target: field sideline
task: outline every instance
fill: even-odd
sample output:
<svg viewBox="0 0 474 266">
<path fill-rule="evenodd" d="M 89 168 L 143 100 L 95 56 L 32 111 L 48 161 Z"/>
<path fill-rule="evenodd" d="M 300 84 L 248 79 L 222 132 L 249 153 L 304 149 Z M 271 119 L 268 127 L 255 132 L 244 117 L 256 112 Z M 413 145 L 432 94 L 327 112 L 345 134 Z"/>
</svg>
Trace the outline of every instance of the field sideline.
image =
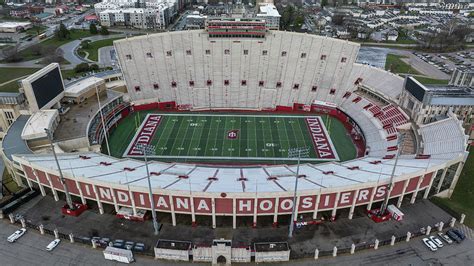
<svg viewBox="0 0 474 266">
<path fill-rule="evenodd" d="M 112 155 L 116 157 L 142 157 L 140 153 L 129 154 L 138 136 L 143 129 L 137 130 L 148 115 L 157 116 L 158 123 L 151 139 L 145 144 L 151 144 L 156 147 L 155 154 L 151 154 L 149 157 L 164 161 L 205 162 L 216 161 L 220 162 L 257 163 L 295 163 L 296 159 L 288 159 L 288 148 L 307 146 L 310 151 L 308 158 L 304 158 L 303 161 L 319 162 L 333 160 L 348 160 L 356 157 L 356 149 L 342 124 L 336 119 L 326 116 L 315 116 L 269 114 L 203 113 L 158 113 L 151 111 L 130 114 L 113 130 L 109 141 Z M 324 131 L 328 136 L 329 144 L 334 153 L 332 158 L 314 147 L 324 147 L 313 142 L 308 126 L 310 121 L 319 121 L 323 129 L 325 123 L 328 132 Z M 228 134 L 236 134 L 235 139 L 229 137 Z"/>
</svg>

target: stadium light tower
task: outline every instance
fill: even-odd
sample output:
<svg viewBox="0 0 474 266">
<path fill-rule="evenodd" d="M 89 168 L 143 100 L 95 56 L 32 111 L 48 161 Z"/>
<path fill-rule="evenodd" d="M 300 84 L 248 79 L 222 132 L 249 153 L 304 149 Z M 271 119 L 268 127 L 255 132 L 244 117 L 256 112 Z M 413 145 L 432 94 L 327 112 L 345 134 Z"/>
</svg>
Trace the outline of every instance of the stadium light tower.
<svg viewBox="0 0 474 266">
<path fill-rule="evenodd" d="M 393 182 L 397 165 L 398 164 L 398 160 L 401 153 L 402 146 L 405 134 L 397 133 L 398 137 L 397 145 L 398 149 L 395 158 L 394 166 L 393 166 L 390 178 L 390 181 L 388 185 L 386 194 L 383 202 L 379 212 L 379 216 L 383 216 L 385 214 L 390 196 L 390 194 L 393 188 Z"/>
<path fill-rule="evenodd" d="M 103 132 L 106 144 L 107 152 L 107 153 L 109 156 L 111 155 L 110 150 L 107 133 L 104 116 L 103 115 L 102 108 L 100 100 L 98 88 L 96 83 L 95 88 L 95 89 L 97 97 L 98 104 L 100 116 L 101 118 Z"/>
<path fill-rule="evenodd" d="M 293 235 L 295 213 L 297 206 L 296 207 L 297 192 L 299 175 L 300 161 L 301 157 L 308 157 L 309 153 L 309 148 L 307 147 L 300 147 L 298 148 L 292 148 L 288 149 L 288 157 L 291 158 L 296 158 L 298 159 L 297 164 L 297 169 L 295 179 L 295 183 L 293 199 L 292 213 L 289 228 L 289 232 L 288 236 L 290 239 Z"/>
<path fill-rule="evenodd" d="M 49 140 L 53 155 L 58 169 L 60 178 L 60 182 L 62 183 L 66 197 L 66 202 L 70 210 L 75 210 L 75 207 L 73 203 L 72 204 L 72 199 L 69 193 L 69 191 L 62 172 L 54 147 L 53 142 L 52 132 L 48 129 L 44 128 L 45 131 Z"/>
<path fill-rule="evenodd" d="M 148 186 L 149 192 L 149 196 L 151 207 L 153 223 L 154 230 L 154 234 L 158 236 L 158 227 L 155 210 L 155 205 L 153 197 L 152 189 L 151 185 L 150 174 L 148 165 L 147 156 L 148 154 L 152 154 L 155 150 L 155 146 L 153 145 L 141 144 L 136 144 L 137 148 L 142 151 L 144 157 L 146 170 L 147 174 Z"/>
</svg>

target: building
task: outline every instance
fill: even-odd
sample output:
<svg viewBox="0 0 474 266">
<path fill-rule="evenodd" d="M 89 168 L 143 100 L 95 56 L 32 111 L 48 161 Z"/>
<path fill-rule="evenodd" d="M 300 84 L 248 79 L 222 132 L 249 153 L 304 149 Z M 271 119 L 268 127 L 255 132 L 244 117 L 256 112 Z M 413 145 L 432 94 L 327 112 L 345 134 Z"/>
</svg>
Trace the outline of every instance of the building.
<svg viewBox="0 0 474 266">
<path fill-rule="evenodd" d="M 199 12 L 193 12 L 193 14 L 186 16 L 186 29 L 201 29 L 205 28 L 207 17 L 208 16 L 200 15 Z"/>
<path fill-rule="evenodd" d="M 95 13 L 97 14 L 101 24 L 108 27 L 121 26 L 143 29 L 163 29 L 167 27 L 171 21 L 171 19 L 177 15 L 178 7 L 178 1 L 146 1 L 142 2 L 138 5 L 133 1 L 111 0 L 113 1 L 104 1 L 94 5 Z"/>
<path fill-rule="evenodd" d="M 42 22 L 54 17 L 55 15 L 56 14 L 46 12 L 38 14 L 32 15 L 31 16 L 31 20 L 35 22 Z"/>
<path fill-rule="evenodd" d="M 18 18 L 29 18 L 30 14 L 30 11 L 28 7 L 17 7 L 19 8 L 15 8 L 11 10 L 10 11 L 10 16 Z"/>
<path fill-rule="evenodd" d="M 451 85 L 445 86 L 431 86 L 423 85 L 414 78 L 410 77 L 405 80 L 404 89 L 400 96 L 400 106 L 407 110 L 410 115 L 417 124 L 425 124 L 440 120 L 449 116 L 449 113 L 453 113 L 457 118 L 463 122 L 463 126 L 467 129 L 466 132 L 471 132 L 471 126 L 474 122 L 474 89 L 470 87 L 455 86 Z M 453 77 L 457 74 L 455 73 Z"/>
<path fill-rule="evenodd" d="M 216 37 L 219 38 L 240 38 L 244 37 L 253 38 L 263 38 L 266 34 L 266 23 L 263 19 L 231 18 L 210 18 L 207 22 L 206 29 L 209 37 L 212 38 Z"/>
<path fill-rule="evenodd" d="M 456 68 L 453 73 L 450 80 L 449 84 L 454 86 L 467 87 L 474 87 L 474 68 Z"/>
<path fill-rule="evenodd" d="M 32 27 L 32 23 L 28 22 L 0 22 L 0 32 L 7 33 L 14 33 L 23 31 L 28 29 Z"/>
<path fill-rule="evenodd" d="M 257 18 L 260 18 L 265 20 L 266 27 L 271 30 L 279 30 L 280 22 L 280 18 L 281 16 L 278 11 L 276 7 L 272 4 L 267 3 L 265 4 L 261 4 L 259 7 L 259 13 L 257 14 Z"/>
</svg>

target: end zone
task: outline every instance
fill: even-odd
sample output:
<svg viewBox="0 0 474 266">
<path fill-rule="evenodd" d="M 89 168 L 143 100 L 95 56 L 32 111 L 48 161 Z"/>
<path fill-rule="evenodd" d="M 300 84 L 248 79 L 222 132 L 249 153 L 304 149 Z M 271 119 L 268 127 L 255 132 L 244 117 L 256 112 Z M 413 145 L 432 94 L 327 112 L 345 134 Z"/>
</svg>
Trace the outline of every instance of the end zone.
<svg viewBox="0 0 474 266">
<path fill-rule="evenodd" d="M 339 160 L 339 157 L 325 126 L 322 120 L 318 115 L 313 117 L 306 117 L 305 121 L 308 128 L 315 152 L 320 159 L 333 160 Z"/>
<path fill-rule="evenodd" d="M 136 144 L 143 144 L 147 145 L 150 144 L 159 125 L 162 117 L 161 115 L 153 114 L 148 114 L 140 126 L 139 130 L 135 134 L 135 135 L 127 148 L 124 153 L 123 157 L 139 157 L 144 155 L 141 150 L 137 149 Z"/>
</svg>

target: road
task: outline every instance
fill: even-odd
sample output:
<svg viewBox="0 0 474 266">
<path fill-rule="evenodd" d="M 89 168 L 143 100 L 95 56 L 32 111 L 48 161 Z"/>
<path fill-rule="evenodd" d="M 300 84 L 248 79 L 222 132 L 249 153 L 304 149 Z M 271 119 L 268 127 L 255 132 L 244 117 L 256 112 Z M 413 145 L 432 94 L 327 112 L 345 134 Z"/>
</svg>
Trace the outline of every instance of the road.
<svg viewBox="0 0 474 266">
<path fill-rule="evenodd" d="M 80 57 L 76 54 L 76 50 L 79 46 L 82 41 L 85 40 L 95 41 L 120 37 L 125 37 L 125 35 L 121 34 L 116 34 L 112 35 L 98 35 L 85 38 L 81 40 L 76 40 L 65 44 L 59 47 L 59 48 L 63 50 L 64 54 L 63 56 L 66 60 L 70 62 L 71 65 L 76 65 L 81 63 L 86 62 L 90 63 L 95 61 L 93 61 L 84 59 Z"/>
<path fill-rule="evenodd" d="M 422 243 L 421 238 L 411 239 L 409 243 L 401 242 L 392 247 L 389 246 L 381 247 L 377 250 L 370 250 L 360 251 L 353 255 L 341 255 L 335 258 L 331 257 L 319 258 L 318 263 L 325 265 L 438 265 L 474 265 L 474 242 L 470 239 L 466 239 L 463 243 L 448 245 L 444 247 L 436 252 L 429 251 Z M 43 236 L 35 231 L 30 230 L 21 238 L 16 242 L 12 244 L 7 242 L 5 239 L 19 227 L 8 224 L 4 220 L 0 226 L 0 256 L 2 259 L 2 265 L 117 265 L 119 264 L 103 260 L 102 250 L 95 250 L 90 247 L 78 244 L 71 244 L 63 239 L 61 243 L 55 250 L 50 253 L 44 250 L 46 246 L 53 238 L 48 235 Z M 165 261 L 159 261 L 146 257 L 136 257 L 137 265 L 197 265 L 194 263 L 176 263 Z M 278 265 L 295 265 L 299 266 L 314 265 L 315 261 L 312 259 L 291 261 L 291 263 L 281 263 Z M 255 265 L 253 264 L 238 264 L 241 265 Z"/>
</svg>

